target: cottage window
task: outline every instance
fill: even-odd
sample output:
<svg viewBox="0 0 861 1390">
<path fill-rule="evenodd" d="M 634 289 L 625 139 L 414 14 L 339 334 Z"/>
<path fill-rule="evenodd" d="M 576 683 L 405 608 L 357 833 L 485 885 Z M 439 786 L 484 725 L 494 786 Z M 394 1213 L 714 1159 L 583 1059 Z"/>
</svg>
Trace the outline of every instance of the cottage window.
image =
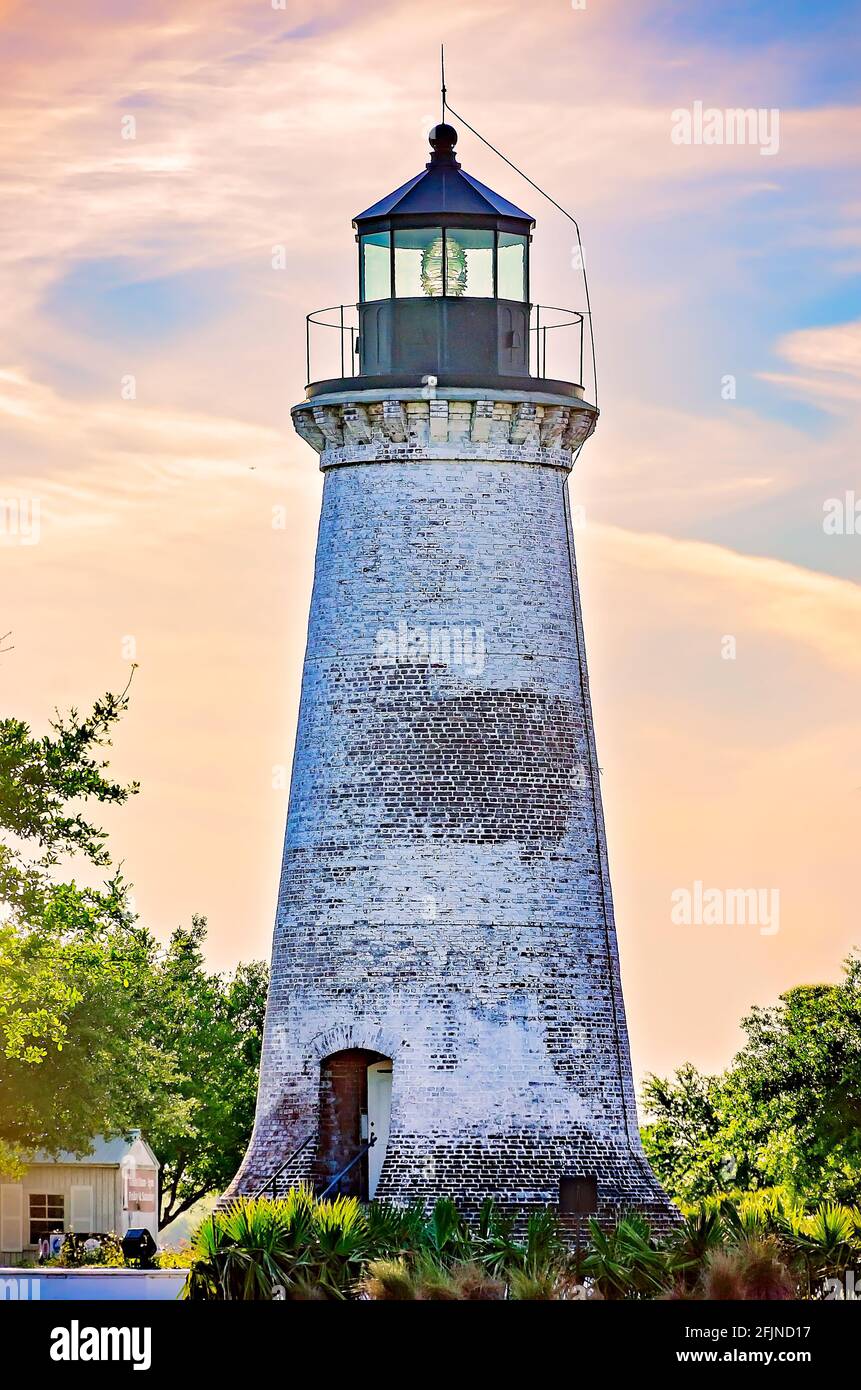
<svg viewBox="0 0 861 1390">
<path fill-rule="evenodd" d="M 36 1246 L 41 1238 L 63 1228 L 65 1215 L 63 1194 L 29 1194 L 29 1216 L 30 1222 L 29 1243 Z"/>
</svg>

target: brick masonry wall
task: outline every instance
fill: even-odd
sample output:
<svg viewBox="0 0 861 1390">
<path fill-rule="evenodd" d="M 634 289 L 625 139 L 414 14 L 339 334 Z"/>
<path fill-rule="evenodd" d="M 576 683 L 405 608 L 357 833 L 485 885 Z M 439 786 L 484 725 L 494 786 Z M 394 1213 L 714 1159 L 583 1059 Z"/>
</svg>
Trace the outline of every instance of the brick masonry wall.
<svg viewBox="0 0 861 1390">
<path fill-rule="evenodd" d="M 596 1173 L 601 1214 L 636 1205 L 664 1224 L 675 1215 L 644 1160 L 638 1134 L 602 817 L 573 544 L 564 491 L 573 447 L 593 426 L 587 407 L 446 401 L 445 428 L 433 426 L 433 406 L 418 394 L 398 403 L 396 430 L 379 402 L 297 408 L 301 433 L 322 453 L 324 492 L 272 963 L 272 976 L 254 1137 L 232 1191 L 253 1191 L 319 1123 L 320 1061 L 343 1048 L 361 1048 L 393 1058 L 391 1133 L 377 1195 L 401 1202 L 450 1194 L 470 1211 L 488 1194 L 520 1209 L 557 1202 L 561 1176 Z M 295 1177 L 312 1174 L 313 1144 L 297 1163 Z"/>
</svg>

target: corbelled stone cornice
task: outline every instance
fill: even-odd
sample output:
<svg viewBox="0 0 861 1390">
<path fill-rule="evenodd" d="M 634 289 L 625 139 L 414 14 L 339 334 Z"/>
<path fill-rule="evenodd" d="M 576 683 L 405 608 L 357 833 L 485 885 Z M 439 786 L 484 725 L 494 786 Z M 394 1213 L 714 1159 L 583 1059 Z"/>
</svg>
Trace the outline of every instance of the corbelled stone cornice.
<svg viewBox="0 0 861 1390">
<path fill-rule="evenodd" d="M 535 391 L 533 399 L 511 393 L 496 393 L 496 398 L 479 399 L 476 392 L 461 393 L 449 387 L 444 393 L 426 389 L 386 398 L 379 392 L 316 398 L 293 407 L 292 416 L 296 431 L 321 455 L 321 469 L 342 465 L 407 459 L 411 457 L 534 463 L 570 469 L 573 454 L 594 430 L 598 411 L 586 402 L 568 399 L 559 401 Z"/>
</svg>

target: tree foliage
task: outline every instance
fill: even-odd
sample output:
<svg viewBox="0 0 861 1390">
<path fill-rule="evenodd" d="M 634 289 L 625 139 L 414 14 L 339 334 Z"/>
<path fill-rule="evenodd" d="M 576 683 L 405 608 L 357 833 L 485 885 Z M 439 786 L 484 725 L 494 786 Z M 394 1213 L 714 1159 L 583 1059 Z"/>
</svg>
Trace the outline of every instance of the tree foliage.
<svg viewBox="0 0 861 1390">
<path fill-rule="evenodd" d="M 720 1076 L 704 1076 L 691 1066 L 680 1068 L 671 1079 L 648 1078 L 644 1097 L 653 1122 L 644 1129 L 643 1139 L 653 1167 L 673 1197 L 688 1203 L 725 1191 L 748 1191 L 779 1186 L 807 1201 L 825 1199 L 852 1204 L 861 1204 L 861 958 L 852 954 L 845 963 L 843 978 L 836 984 L 804 985 L 789 990 L 770 1008 L 755 1007 L 742 1023 L 748 1038 L 730 1068 Z"/>
<path fill-rule="evenodd" d="M 83 718 L 75 710 L 53 721 L 49 734 L 38 738 L 22 720 L 0 720 L 0 1170 L 16 1173 L 35 1151 L 86 1153 L 94 1136 L 119 1134 L 137 1126 L 145 1130 L 162 1163 L 162 1219 L 177 1215 L 200 1196 L 224 1185 L 235 1171 L 251 1129 L 267 979 L 262 963 L 240 965 L 232 975 L 209 974 L 204 961 L 205 919 L 197 917 L 162 946 L 131 911 L 126 883 L 110 856 L 105 832 L 90 817 L 92 804 L 122 804 L 139 789 L 112 779 L 104 751 L 128 701 L 126 693 L 106 696 Z M 76 861 L 107 874 L 100 887 L 83 885 L 68 876 L 67 865 Z"/>
<path fill-rule="evenodd" d="M 231 976 L 207 973 L 202 950 L 205 937 L 205 920 L 196 916 L 190 929 L 175 930 L 156 970 L 157 999 L 144 1030 L 172 1061 L 175 1071 L 171 1088 L 173 1110 L 154 1110 L 145 1120 L 149 1138 L 162 1163 L 162 1217 L 165 1224 L 211 1191 L 223 1189 L 236 1172 L 244 1154 L 253 1123 L 268 978 L 263 962 L 240 964 Z"/>
</svg>

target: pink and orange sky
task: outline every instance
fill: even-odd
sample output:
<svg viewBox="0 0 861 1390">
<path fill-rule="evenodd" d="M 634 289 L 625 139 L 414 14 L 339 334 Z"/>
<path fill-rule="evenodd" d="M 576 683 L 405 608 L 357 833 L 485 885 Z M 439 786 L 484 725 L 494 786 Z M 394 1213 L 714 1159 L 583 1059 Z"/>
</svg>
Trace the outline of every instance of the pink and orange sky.
<svg viewBox="0 0 861 1390">
<path fill-rule="evenodd" d="M 861 796 L 861 508 L 853 531 L 847 492 L 861 499 L 861 91 L 857 4 L 668 4 L 610 0 L 409 4 L 346 0 L 73 0 L 54 9 L 0 0 L 2 227 L 0 231 L 0 500 L 1 631 L 11 628 L 14 650 L 0 658 L 4 709 L 43 729 L 54 707 L 85 706 L 139 665 L 113 761 L 118 774 L 142 781 L 141 795 L 108 822 L 143 917 L 161 936 L 196 911 L 208 916 L 213 965 L 269 954 L 321 485 L 316 456 L 291 431 L 289 409 L 304 393 L 304 313 L 356 297 L 352 215 L 420 170 L 438 109 L 437 46 L 445 38 L 450 102 L 580 218 L 595 315 L 603 419 L 578 461 L 571 494 L 586 516 L 577 535 L 606 816 L 635 1071 L 724 1066 L 739 1042 L 739 1017 L 795 982 L 837 978 L 842 957 L 861 940 L 857 909 Z M 570 226 L 464 130 L 458 151 L 466 169 L 536 215 L 534 298 L 582 308 Z M 780 889 L 780 930 L 674 925 L 670 894 L 699 880 L 709 887 Z M 674 144 L 671 112 L 694 104 L 779 110 L 779 147 Z M 9 523 L 39 504 L 38 544 Z M 829 498 L 843 506 L 844 534 L 823 529 Z"/>
</svg>

